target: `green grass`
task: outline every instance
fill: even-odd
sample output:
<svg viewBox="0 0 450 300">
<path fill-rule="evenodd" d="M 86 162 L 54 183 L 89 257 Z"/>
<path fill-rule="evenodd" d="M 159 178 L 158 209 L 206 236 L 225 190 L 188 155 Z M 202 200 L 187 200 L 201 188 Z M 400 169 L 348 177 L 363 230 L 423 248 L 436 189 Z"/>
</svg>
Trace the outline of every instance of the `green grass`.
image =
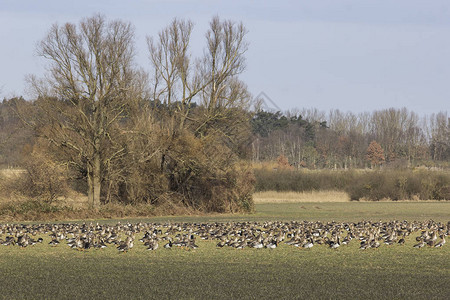
<svg viewBox="0 0 450 300">
<path fill-rule="evenodd" d="M 380 220 L 385 221 L 397 219 L 398 220 L 419 221 L 432 219 L 436 221 L 450 221 L 450 202 L 350 202 L 348 203 L 300 203 L 278 204 L 264 204 L 258 205 L 259 215 L 263 218 L 270 218 L 286 220 L 287 219 L 294 219 L 314 221 L 329 221 L 334 220 L 342 222 L 357 222 L 363 220 L 369 220 L 376 221 Z"/>
<path fill-rule="evenodd" d="M 11 299 L 113 298 L 194 299 L 251 299 L 260 298 L 293 299 L 305 298 L 320 299 L 450 299 L 450 244 L 438 249 L 431 248 L 413 249 L 414 237 L 409 237 L 405 245 L 382 246 L 378 249 L 359 250 L 357 241 L 333 251 L 324 246 L 315 246 L 309 251 L 282 244 L 278 249 L 250 249 L 238 250 L 226 248 L 217 249 L 213 241 L 198 241 L 199 249 L 191 251 L 179 249 L 160 249 L 149 253 L 139 241 L 129 253 L 119 253 L 113 246 L 103 250 L 75 251 L 62 244 L 54 248 L 47 245 L 50 237 L 46 236 L 44 243 L 24 249 L 0 246 L 0 298 Z M 450 203 L 413 203 L 330 203 L 262 204 L 256 206 L 257 211 L 254 215 L 167 217 L 150 219 L 151 222 L 179 221 L 194 222 L 252 220 L 321 220 L 325 221 L 394 220 L 426 220 L 431 219 L 447 223 L 450 219 Z"/>
<path fill-rule="evenodd" d="M 132 222 L 146 221 L 157 222 L 165 222 L 169 221 L 178 222 L 206 222 L 249 221 L 283 220 L 286 221 L 297 220 L 320 221 L 358 222 L 362 220 L 383 221 L 395 220 L 424 221 L 432 219 L 436 221 L 450 221 L 450 201 L 435 202 L 431 201 L 423 202 L 348 202 L 344 203 L 328 202 L 324 202 L 316 203 L 312 202 L 294 203 L 269 203 L 255 204 L 256 210 L 254 214 L 235 214 L 231 215 L 227 214 L 199 216 L 175 216 L 155 217 L 150 219 L 132 218 L 124 219 Z M 111 220 L 103 220 L 103 222 L 116 223 L 117 219 Z"/>
</svg>

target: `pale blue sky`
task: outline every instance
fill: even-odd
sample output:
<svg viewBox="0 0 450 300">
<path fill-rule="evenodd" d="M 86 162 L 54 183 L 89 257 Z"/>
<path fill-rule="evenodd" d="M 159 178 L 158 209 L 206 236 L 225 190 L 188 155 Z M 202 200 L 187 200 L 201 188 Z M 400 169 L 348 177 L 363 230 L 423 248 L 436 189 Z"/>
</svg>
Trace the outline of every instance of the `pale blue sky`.
<svg viewBox="0 0 450 300">
<path fill-rule="evenodd" d="M 250 46 L 247 56 L 247 69 L 241 78 L 247 83 L 251 92 L 255 96 L 263 91 L 283 109 L 316 107 L 321 110 L 337 109 L 356 112 L 369 111 L 391 107 L 406 107 L 421 114 L 428 114 L 441 111 L 450 111 L 450 0 L 398 0 L 256 1 L 151 1 L 82 0 L 74 1 L 52 0 L 0 0 L 0 98 L 26 94 L 24 78 L 26 74 L 43 75 L 44 61 L 35 55 L 35 44 L 42 39 L 53 23 L 75 22 L 99 12 L 110 19 L 119 18 L 133 23 L 136 28 L 136 41 L 139 54 L 137 58 L 140 65 L 148 69 L 145 35 L 154 35 L 175 17 L 191 19 L 195 24 L 192 46 L 194 52 L 201 53 L 209 20 L 215 15 L 225 18 L 243 22 L 249 30 L 248 39 Z"/>
</svg>

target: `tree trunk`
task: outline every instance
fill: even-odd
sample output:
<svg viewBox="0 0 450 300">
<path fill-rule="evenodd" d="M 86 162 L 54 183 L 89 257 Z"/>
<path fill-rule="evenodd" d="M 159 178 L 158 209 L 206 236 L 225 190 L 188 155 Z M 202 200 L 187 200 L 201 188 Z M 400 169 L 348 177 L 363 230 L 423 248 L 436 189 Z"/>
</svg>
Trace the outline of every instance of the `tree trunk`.
<svg viewBox="0 0 450 300">
<path fill-rule="evenodd" d="M 101 181 L 101 176 L 100 157 L 100 153 L 96 153 L 94 156 L 93 169 L 93 200 L 93 208 L 98 208 L 100 205 L 100 201 Z"/>
<path fill-rule="evenodd" d="M 100 157 L 100 153 L 95 153 L 92 163 L 88 165 L 88 204 L 90 208 L 98 208 L 100 205 L 101 178 Z"/>
<path fill-rule="evenodd" d="M 89 208 L 91 208 L 93 207 L 94 199 L 94 191 L 92 166 L 88 161 L 87 168 L 87 174 L 88 192 L 88 204 Z"/>
</svg>

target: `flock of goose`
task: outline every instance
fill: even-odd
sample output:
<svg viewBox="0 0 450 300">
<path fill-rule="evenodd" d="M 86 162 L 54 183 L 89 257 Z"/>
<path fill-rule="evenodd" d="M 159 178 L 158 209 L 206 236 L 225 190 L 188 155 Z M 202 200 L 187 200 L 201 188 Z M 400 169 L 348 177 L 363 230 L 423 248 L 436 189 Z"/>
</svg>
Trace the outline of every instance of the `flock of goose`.
<svg viewBox="0 0 450 300">
<path fill-rule="evenodd" d="M 277 222 L 181 223 L 166 223 L 162 224 L 152 223 L 119 223 L 115 225 L 86 223 L 46 224 L 0 224 L 0 244 L 6 246 L 16 245 L 23 248 L 44 242 L 43 236 L 49 236 L 50 240 L 49 245 L 54 246 L 64 244 L 73 249 L 79 250 L 98 249 L 115 246 L 120 252 L 126 252 L 133 248 L 137 236 L 146 249 L 153 251 L 158 249 L 161 243 L 161 248 L 179 247 L 189 250 L 198 248 L 196 239 L 216 241 L 218 248 L 229 247 L 237 249 L 252 248 L 276 248 L 282 243 L 295 247 L 309 249 L 317 245 L 322 245 L 335 249 L 350 243 L 358 243 L 361 250 L 380 247 L 382 245 L 404 244 L 406 238 L 413 235 L 416 241 L 414 248 L 432 247 L 437 248 L 444 246 L 446 242 L 445 238 L 450 234 L 450 221 L 446 224 L 430 220 L 425 222 L 411 222 L 405 221 L 377 222 L 363 221 L 355 223 L 337 222 L 309 222 L 305 221 Z"/>
</svg>

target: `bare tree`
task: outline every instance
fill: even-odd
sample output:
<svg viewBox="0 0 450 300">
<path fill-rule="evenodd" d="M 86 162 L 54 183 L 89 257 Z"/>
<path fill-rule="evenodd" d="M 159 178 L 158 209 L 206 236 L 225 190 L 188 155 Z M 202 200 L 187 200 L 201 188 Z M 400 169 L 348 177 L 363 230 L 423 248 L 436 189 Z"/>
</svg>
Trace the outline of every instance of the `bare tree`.
<svg viewBox="0 0 450 300">
<path fill-rule="evenodd" d="M 201 93 L 201 102 L 203 109 L 197 117 L 195 132 L 196 136 L 206 136 L 211 133 L 218 135 L 227 145 L 235 149 L 248 138 L 250 115 L 243 113 L 250 108 L 251 97 L 246 85 L 238 77 L 245 69 L 245 54 L 248 48 L 248 44 L 245 39 L 247 30 L 242 23 L 236 23 L 228 20 L 222 21 L 216 16 L 210 21 L 210 28 L 206 34 L 207 46 L 200 67 L 201 77 L 206 86 Z"/>
<path fill-rule="evenodd" d="M 430 118 L 431 145 L 430 145 L 432 157 L 435 160 L 445 160 L 450 158 L 450 119 L 447 114 L 447 112 L 440 112 L 437 114 L 433 114 Z"/>
<path fill-rule="evenodd" d="M 304 119 L 309 121 L 311 123 L 319 123 L 325 120 L 325 116 L 326 116 L 325 112 L 321 111 L 316 108 L 303 108 L 300 112 L 300 114 Z"/>
<path fill-rule="evenodd" d="M 190 109 L 192 100 L 205 86 L 201 81 L 195 69 L 196 66 L 190 55 L 189 50 L 190 37 L 193 29 L 193 22 L 175 19 L 171 23 L 171 24 L 161 31 L 156 40 L 151 37 L 147 37 L 147 42 L 154 74 L 154 82 L 152 92 L 152 98 L 158 103 L 162 103 L 171 109 L 168 111 L 172 118 L 177 116 L 179 123 L 179 129 L 183 128 Z"/>
<path fill-rule="evenodd" d="M 143 88 L 142 76 L 133 67 L 134 49 L 134 30 L 131 24 L 117 20 L 108 22 L 100 14 L 82 20 L 78 25 L 67 23 L 63 25 L 53 25 L 47 35 L 37 46 L 38 54 L 49 61 L 49 68 L 46 78 L 41 81 L 31 76 L 30 83 L 38 97 L 37 103 L 42 112 L 40 124 L 50 124 L 44 135 L 57 146 L 67 151 L 72 158 L 69 163 L 77 168 L 86 170 L 87 176 L 89 204 L 93 207 L 99 207 L 102 186 L 107 166 L 124 153 L 124 147 L 114 139 L 121 131 L 119 124 L 126 118 L 127 114 L 139 98 Z"/>
<path fill-rule="evenodd" d="M 250 116 L 246 110 L 246 104 L 251 100 L 245 84 L 237 77 L 245 69 L 244 54 L 248 48 L 245 40 L 246 30 L 244 26 L 230 21 L 222 21 L 216 16 L 210 23 L 210 28 L 206 35 L 207 45 L 202 58 L 192 58 L 189 48 L 190 38 L 193 27 L 192 22 L 176 19 L 167 27 L 160 32 L 157 38 L 147 37 L 154 77 L 152 89 L 152 97 L 156 106 L 161 103 L 160 108 L 154 111 L 155 119 L 164 133 L 164 142 L 160 144 L 158 151 L 160 170 L 168 179 L 169 189 L 177 194 L 181 194 L 186 204 L 195 207 L 206 206 L 211 207 L 224 201 L 212 196 L 219 187 L 230 185 L 226 178 L 231 178 L 240 172 L 235 173 L 237 160 L 242 152 L 241 144 L 249 140 L 249 122 Z M 235 199 L 235 195 L 228 198 Z M 199 198 L 210 199 L 205 201 Z"/>
<path fill-rule="evenodd" d="M 207 47 L 203 61 L 202 72 L 204 77 L 208 79 L 208 89 L 205 89 L 205 95 L 202 100 L 210 113 L 220 107 L 232 104 L 236 100 L 241 99 L 237 97 L 232 97 L 232 91 L 241 91 L 239 84 L 230 81 L 237 78 L 235 76 L 243 72 L 245 68 L 245 59 L 244 55 L 248 48 L 245 38 L 247 31 L 242 23 L 237 24 L 231 21 L 221 21 L 216 15 L 210 23 L 210 28 L 206 34 L 207 42 Z M 227 88 L 229 89 L 227 94 Z"/>
<path fill-rule="evenodd" d="M 173 130 L 181 130 L 185 128 L 187 118 L 197 136 L 204 135 L 208 128 L 226 120 L 232 119 L 236 125 L 236 110 L 249 108 L 250 96 L 247 90 L 247 86 L 236 77 L 245 70 L 245 59 L 244 55 L 248 46 L 245 40 L 246 30 L 242 23 L 237 24 L 231 21 L 221 21 L 218 17 L 214 17 L 210 24 L 210 28 L 206 34 L 207 46 L 203 59 L 193 59 L 189 51 L 190 36 L 193 29 L 193 22 L 174 19 L 171 24 L 160 32 L 156 40 L 148 36 L 147 41 L 154 73 L 153 99 L 168 106 Z M 195 116 L 191 114 L 191 104 L 196 98 L 205 110 Z"/>
</svg>

